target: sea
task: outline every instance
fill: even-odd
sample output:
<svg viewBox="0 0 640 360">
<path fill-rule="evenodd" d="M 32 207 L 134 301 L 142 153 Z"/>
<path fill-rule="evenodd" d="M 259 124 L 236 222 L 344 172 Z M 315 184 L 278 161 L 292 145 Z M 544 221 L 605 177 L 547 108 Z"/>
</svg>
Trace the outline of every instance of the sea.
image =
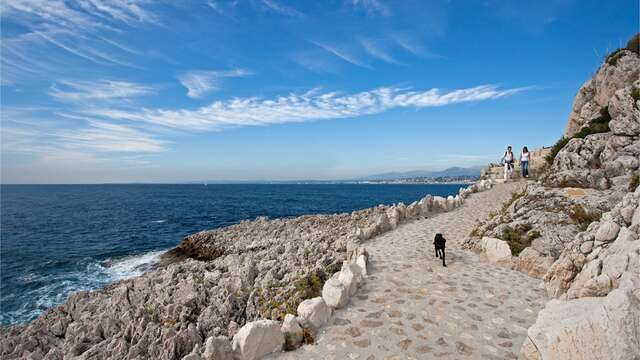
<svg viewBox="0 0 640 360">
<path fill-rule="evenodd" d="M 24 323 L 34 319 L 47 309 L 63 302 L 73 292 L 98 289 L 118 280 L 138 276 L 158 262 L 161 254 L 179 243 L 185 235 L 204 230 L 222 227 L 260 216 L 272 218 L 284 218 L 310 214 L 322 214 L 348 212 L 378 205 L 402 202 L 408 204 L 428 194 L 444 196 L 456 194 L 462 185 L 458 184 L 193 184 L 161 185 L 157 184 L 112 184 L 106 185 L 0 185 L 0 324 L 5 325 Z"/>
</svg>

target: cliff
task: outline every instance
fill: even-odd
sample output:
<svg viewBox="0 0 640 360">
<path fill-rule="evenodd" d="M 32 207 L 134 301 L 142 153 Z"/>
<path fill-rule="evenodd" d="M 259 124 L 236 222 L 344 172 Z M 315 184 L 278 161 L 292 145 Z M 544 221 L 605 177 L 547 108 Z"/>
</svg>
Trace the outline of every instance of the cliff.
<svg viewBox="0 0 640 360">
<path fill-rule="evenodd" d="M 546 156 L 547 165 L 539 169 L 539 181 L 529 181 L 525 190 L 515 194 L 502 210 L 476 227 L 465 243 L 466 248 L 482 251 L 487 240 L 507 243 L 512 255 L 500 260 L 501 264 L 543 279 L 549 296 L 556 298 L 540 314 L 536 323 L 529 331 L 529 337 L 520 355 L 526 359 L 631 359 L 640 354 L 640 79 L 640 59 L 637 34 L 626 47 L 610 54 L 593 77 L 581 87 L 575 99 L 564 135 Z"/>
</svg>

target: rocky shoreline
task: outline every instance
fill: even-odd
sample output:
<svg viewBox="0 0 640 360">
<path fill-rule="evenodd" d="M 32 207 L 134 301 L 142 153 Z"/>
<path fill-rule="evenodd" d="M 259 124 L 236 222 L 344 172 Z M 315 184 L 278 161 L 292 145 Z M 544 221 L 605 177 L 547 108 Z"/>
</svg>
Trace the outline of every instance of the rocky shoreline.
<svg viewBox="0 0 640 360">
<path fill-rule="evenodd" d="M 344 278 L 344 268 L 350 261 L 360 267 L 360 273 L 366 273 L 366 265 L 353 254 L 365 254 L 361 243 L 377 235 L 393 229 L 401 223 L 439 212 L 452 210 L 459 206 L 469 194 L 490 188 L 493 182 L 484 180 L 461 190 L 457 196 L 447 198 L 428 196 L 407 206 L 401 203 L 389 206 L 380 206 L 344 214 L 303 216 L 291 219 L 258 219 L 219 229 L 200 232 L 186 237 L 179 246 L 163 255 L 161 265 L 137 278 L 117 282 L 98 291 L 74 293 L 63 305 L 52 308 L 30 324 L 1 328 L 2 358 L 60 359 L 65 358 L 87 358 L 104 359 L 137 358 L 180 359 L 189 355 L 196 355 L 205 359 L 238 357 L 247 359 L 243 345 L 231 350 L 234 335 L 254 332 L 241 331 L 241 327 L 256 321 L 284 321 L 292 328 L 291 316 L 302 311 L 299 306 L 309 299 L 322 298 L 325 285 Z M 317 325 L 311 326 L 300 317 L 301 328 L 305 328 L 311 340 Z M 332 305 L 342 305 L 343 299 Z M 265 329 L 274 328 L 261 323 Z"/>
</svg>

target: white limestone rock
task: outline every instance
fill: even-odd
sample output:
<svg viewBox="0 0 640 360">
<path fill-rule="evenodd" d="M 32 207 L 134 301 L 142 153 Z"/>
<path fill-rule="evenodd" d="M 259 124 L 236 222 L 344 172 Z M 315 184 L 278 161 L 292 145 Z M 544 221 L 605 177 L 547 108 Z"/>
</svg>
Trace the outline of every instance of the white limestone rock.
<svg viewBox="0 0 640 360">
<path fill-rule="evenodd" d="M 499 262 L 511 259 L 512 254 L 509 245 L 505 241 L 495 238 L 483 237 L 481 241 L 482 250 L 486 255 L 488 260 L 492 262 Z"/>
<path fill-rule="evenodd" d="M 294 315 L 290 314 L 286 314 L 281 327 L 281 331 L 285 339 L 285 349 L 293 349 L 298 348 L 301 344 L 303 340 L 303 330 L 299 323 Z"/>
<path fill-rule="evenodd" d="M 327 322 L 331 315 L 331 310 L 322 297 L 317 297 L 315 298 L 305 300 L 298 305 L 297 312 L 302 326 L 311 330 L 316 331 Z"/>
<path fill-rule="evenodd" d="M 232 358 L 232 348 L 231 344 L 226 337 L 222 336 L 216 337 L 210 337 L 206 339 L 205 345 L 205 349 L 202 357 L 205 360 L 214 360 Z"/>
<path fill-rule="evenodd" d="M 362 270 L 359 265 L 351 263 L 344 262 L 341 270 L 338 276 L 339 281 L 343 284 L 347 291 L 348 296 L 350 297 L 354 295 L 362 281 Z"/>
<path fill-rule="evenodd" d="M 520 354 L 521 358 L 526 360 L 539 359 L 551 360 L 582 359 L 621 360 L 638 359 L 640 355 L 640 289 L 640 272 L 626 272 L 618 289 L 612 291 L 605 297 L 589 297 L 566 301 L 552 299 L 538 315 L 537 322 L 528 329 L 528 338 Z"/>
<path fill-rule="evenodd" d="M 367 256 L 363 254 L 361 255 L 359 255 L 356 260 L 356 264 L 361 268 L 361 272 L 363 276 L 366 276 L 368 274 L 367 267 Z"/>
<path fill-rule="evenodd" d="M 595 235 L 595 241 L 608 242 L 614 240 L 618 234 L 620 227 L 618 224 L 612 221 L 604 221 L 600 226 L 597 231 Z"/>
<path fill-rule="evenodd" d="M 323 287 L 322 294 L 322 298 L 327 305 L 335 309 L 340 308 L 346 305 L 349 299 L 348 290 L 340 280 L 333 278 L 329 278 L 325 283 Z"/>
<path fill-rule="evenodd" d="M 232 348 L 236 355 L 242 360 L 251 360 L 258 359 L 263 356 L 273 352 L 281 350 L 284 343 L 284 337 L 280 329 L 281 327 L 277 321 L 269 320 L 257 320 L 259 321 L 250 322 L 244 325 L 233 338 Z"/>
</svg>

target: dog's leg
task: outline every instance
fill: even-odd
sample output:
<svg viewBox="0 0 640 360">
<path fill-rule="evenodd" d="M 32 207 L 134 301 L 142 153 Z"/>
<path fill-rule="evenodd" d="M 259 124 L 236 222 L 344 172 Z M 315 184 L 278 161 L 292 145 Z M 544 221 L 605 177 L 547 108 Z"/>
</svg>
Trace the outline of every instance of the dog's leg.
<svg viewBox="0 0 640 360">
<path fill-rule="evenodd" d="M 445 258 L 445 249 L 443 249 L 445 248 L 441 249 L 442 255 L 443 266 L 446 267 Z"/>
</svg>

